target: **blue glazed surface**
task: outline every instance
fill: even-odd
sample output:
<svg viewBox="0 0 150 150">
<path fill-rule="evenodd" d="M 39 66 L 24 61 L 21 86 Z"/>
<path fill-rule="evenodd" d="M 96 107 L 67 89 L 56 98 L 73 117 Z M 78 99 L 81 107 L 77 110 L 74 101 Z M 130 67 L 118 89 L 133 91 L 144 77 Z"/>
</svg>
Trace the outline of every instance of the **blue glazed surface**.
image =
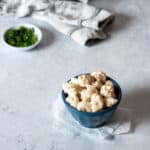
<svg viewBox="0 0 150 150">
<path fill-rule="evenodd" d="M 66 100 L 65 94 L 63 90 L 62 91 L 61 96 L 62 94 L 62 99 L 67 109 L 72 115 L 82 126 L 90 128 L 96 128 L 101 126 L 108 122 L 111 117 L 116 110 L 118 105 L 119 105 L 120 102 L 122 97 L 122 93 L 121 89 L 119 85 L 116 81 L 109 77 L 107 77 L 107 80 L 111 80 L 113 82 L 115 90 L 116 97 L 118 100 L 118 102 L 116 104 L 109 108 L 106 108 L 98 112 L 85 112 L 79 111 L 71 106 Z"/>
</svg>

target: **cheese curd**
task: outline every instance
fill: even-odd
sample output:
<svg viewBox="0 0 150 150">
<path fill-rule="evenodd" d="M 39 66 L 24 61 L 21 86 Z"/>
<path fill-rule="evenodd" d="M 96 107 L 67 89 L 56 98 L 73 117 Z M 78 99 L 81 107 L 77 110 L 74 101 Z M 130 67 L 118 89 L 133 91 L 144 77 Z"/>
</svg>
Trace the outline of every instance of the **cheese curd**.
<svg viewBox="0 0 150 150">
<path fill-rule="evenodd" d="M 95 72 L 91 73 L 92 76 L 96 78 L 97 81 L 102 81 L 104 83 L 106 80 L 106 73 L 102 72 Z"/>
<path fill-rule="evenodd" d="M 108 97 L 114 97 L 114 87 L 110 85 L 106 84 L 102 86 L 100 90 L 100 94 L 103 96 Z"/>
<path fill-rule="evenodd" d="M 96 89 L 100 89 L 103 84 L 101 81 L 96 81 L 92 83 L 92 86 L 96 88 Z"/>
<path fill-rule="evenodd" d="M 78 78 L 71 78 L 70 83 L 71 83 L 75 84 L 80 85 Z"/>
<path fill-rule="evenodd" d="M 82 111 L 91 112 L 91 106 L 90 102 L 82 101 L 80 102 L 79 102 L 77 106 L 77 110 Z"/>
<path fill-rule="evenodd" d="M 99 110 L 103 109 L 104 105 L 104 100 L 102 96 L 98 94 L 93 94 L 91 98 L 91 106 L 92 112 L 95 112 Z"/>
<path fill-rule="evenodd" d="M 66 101 L 73 107 L 80 111 L 91 112 L 96 112 L 101 110 L 107 107 L 110 107 L 117 103 L 118 100 L 115 97 L 115 92 L 113 82 L 107 79 L 106 73 L 102 72 L 96 72 L 89 74 L 81 75 L 76 78 L 72 78 L 69 82 L 63 84 L 63 88 L 64 92 L 67 96 L 66 97 Z"/>
<path fill-rule="evenodd" d="M 81 100 L 86 101 L 90 101 L 91 97 L 93 93 L 98 93 L 98 91 L 95 87 L 88 85 L 90 86 L 86 86 L 88 87 L 80 92 L 81 98 Z"/>
<path fill-rule="evenodd" d="M 102 105 L 104 100 L 103 97 L 101 95 L 94 93 L 93 95 L 92 93 L 91 100 L 91 104 L 97 104 L 102 102 Z M 103 108 L 103 105 L 102 106 Z"/>
<path fill-rule="evenodd" d="M 92 84 L 93 81 L 94 83 L 95 79 L 95 78 L 90 75 L 86 74 L 87 75 L 81 75 L 78 77 L 79 85 L 83 87 L 85 87 Z"/>
<path fill-rule="evenodd" d="M 114 87 L 112 81 L 108 80 L 105 82 L 105 85 L 110 85 L 108 86 Z"/>
<path fill-rule="evenodd" d="M 82 89 L 79 85 L 71 83 L 64 83 L 63 85 L 63 89 L 65 92 L 66 93 L 69 95 L 73 95 L 71 96 L 75 95 L 79 95 L 78 94 Z"/>
<path fill-rule="evenodd" d="M 74 91 L 72 90 L 79 91 L 83 88 L 81 86 L 73 83 L 64 83 L 63 85 L 63 89 L 66 91 L 70 90 Z"/>
<path fill-rule="evenodd" d="M 79 102 L 79 98 L 77 97 L 70 97 L 70 96 L 66 98 L 66 100 L 72 107 L 76 108 Z"/>
<path fill-rule="evenodd" d="M 105 103 L 107 107 L 110 107 L 117 103 L 118 100 L 116 98 L 110 97 L 105 99 Z"/>
</svg>

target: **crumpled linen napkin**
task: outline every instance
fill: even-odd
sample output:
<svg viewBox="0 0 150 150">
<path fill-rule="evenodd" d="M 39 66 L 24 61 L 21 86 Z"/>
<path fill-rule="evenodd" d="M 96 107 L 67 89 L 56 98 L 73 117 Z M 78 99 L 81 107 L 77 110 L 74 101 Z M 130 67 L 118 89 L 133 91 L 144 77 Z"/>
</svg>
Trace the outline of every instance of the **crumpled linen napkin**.
<svg viewBox="0 0 150 150">
<path fill-rule="evenodd" d="M 50 112 L 52 115 L 51 122 L 51 126 L 53 130 L 53 132 L 57 134 L 57 135 L 61 135 L 69 137 L 70 136 L 78 136 L 92 140 L 96 142 L 99 139 L 108 139 L 111 137 L 122 134 L 128 133 L 130 132 L 132 119 L 131 110 L 126 108 L 118 108 L 116 112 L 114 114 L 112 118 L 108 124 L 99 128 L 92 129 L 81 126 L 71 115 L 65 107 L 60 96 L 58 98 L 54 100 L 50 108 Z"/>
<path fill-rule="evenodd" d="M 27 17 L 25 16 L 30 16 L 39 20 L 42 20 L 47 22 L 52 25 L 55 29 L 64 34 L 69 36 L 81 45 L 86 45 L 90 41 L 96 39 L 104 39 L 108 36 L 104 33 L 104 28 L 105 28 L 112 23 L 114 19 L 114 15 L 110 12 L 106 10 L 103 9 L 101 10 L 92 6 L 91 5 L 75 1 L 53 0 L 37 0 L 24 0 L 13 0 L 15 1 L 7 0 L 3 0 L 1 1 L 0 2 L 0 14 L 3 15 L 13 15 L 17 17 L 15 18 Z M 85 2 L 87 1 L 81 0 Z"/>
</svg>

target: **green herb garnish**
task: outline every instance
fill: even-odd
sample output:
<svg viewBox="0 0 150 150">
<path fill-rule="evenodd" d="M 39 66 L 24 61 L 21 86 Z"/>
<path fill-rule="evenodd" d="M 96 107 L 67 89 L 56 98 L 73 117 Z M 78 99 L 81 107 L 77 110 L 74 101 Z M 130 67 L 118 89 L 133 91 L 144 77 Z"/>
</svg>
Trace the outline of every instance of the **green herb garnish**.
<svg viewBox="0 0 150 150">
<path fill-rule="evenodd" d="M 7 30 L 7 32 L 5 34 L 5 41 L 10 45 L 17 47 L 25 47 L 30 46 L 36 43 L 38 39 L 37 38 L 37 37 L 34 32 L 34 29 L 33 28 L 29 28 L 22 26 L 21 26 L 17 29 L 11 29 Z"/>
</svg>

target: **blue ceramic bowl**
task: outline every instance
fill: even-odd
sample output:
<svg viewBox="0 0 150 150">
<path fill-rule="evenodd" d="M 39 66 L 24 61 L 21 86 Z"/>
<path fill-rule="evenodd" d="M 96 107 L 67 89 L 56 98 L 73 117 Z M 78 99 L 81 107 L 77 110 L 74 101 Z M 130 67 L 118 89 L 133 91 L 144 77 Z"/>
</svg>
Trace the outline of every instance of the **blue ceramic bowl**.
<svg viewBox="0 0 150 150">
<path fill-rule="evenodd" d="M 109 77 L 107 77 L 107 80 L 111 80 L 113 82 L 115 91 L 116 97 L 118 100 L 118 102 L 114 105 L 112 107 L 106 108 L 97 112 L 85 112 L 79 111 L 71 106 L 66 100 L 66 96 L 63 90 L 62 91 L 62 99 L 67 109 L 78 122 L 83 126 L 89 128 L 95 128 L 99 127 L 103 125 L 109 121 L 113 114 L 116 110 L 121 100 L 122 94 L 122 93 L 121 89 L 119 85 L 116 81 Z"/>
</svg>

